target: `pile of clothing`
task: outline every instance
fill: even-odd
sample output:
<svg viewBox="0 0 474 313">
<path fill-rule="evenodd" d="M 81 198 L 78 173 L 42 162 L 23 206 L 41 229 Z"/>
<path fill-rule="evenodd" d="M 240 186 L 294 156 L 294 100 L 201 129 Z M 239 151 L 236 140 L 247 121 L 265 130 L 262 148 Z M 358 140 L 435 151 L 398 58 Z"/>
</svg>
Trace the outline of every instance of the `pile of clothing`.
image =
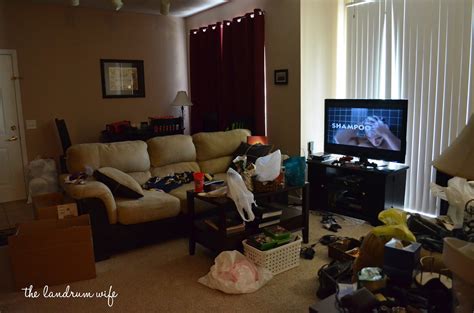
<svg viewBox="0 0 474 313">
<path fill-rule="evenodd" d="M 187 171 L 189 172 L 177 173 L 163 177 L 158 177 L 158 176 L 150 178 L 143 186 L 144 189 L 149 190 L 161 190 L 167 193 L 185 184 L 191 183 L 194 179 L 193 172 Z M 204 174 L 205 181 L 209 181 L 212 180 L 212 176 L 208 174 Z"/>
</svg>

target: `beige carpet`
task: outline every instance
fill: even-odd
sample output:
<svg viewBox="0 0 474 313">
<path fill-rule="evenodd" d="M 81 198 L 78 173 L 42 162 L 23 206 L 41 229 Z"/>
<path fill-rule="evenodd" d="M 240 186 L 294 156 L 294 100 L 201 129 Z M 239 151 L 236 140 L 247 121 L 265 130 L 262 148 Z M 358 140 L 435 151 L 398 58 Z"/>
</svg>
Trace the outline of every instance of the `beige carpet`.
<svg viewBox="0 0 474 313">
<path fill-rule="evenodd" d="M 254 294 L 238 295 L 227 295 L 218 291 L 209 289 L 197 282 L 198 278 L 206 274 L 213 263 L 213 255 L 199 245 L 195 256 L 188 256 L 187 240 L 182 238 L 117 255 L 108 260 L 96 264 L 97 278 L 92 280 L 70 283 L 71 290 L 83 292 L 88 291 L 98 292 L 108 290 L 110 285 L 119 294 L 110 310 L 105 299 L 46 299 L 42 297 L 27 300 L 21 292 L 0 293 L 0 312 L 103 312 L 107 311 L 120 312 L 255 312 L 307 312 L 309 306 L 317 301 L 315 294 L 317 285 L 316 274 L 318 269 L 328 261 L 326 247 L 318 245 L 315 260 L 301 260 L 299 267 L 277 275 L 265 286 Z M 352 220 L 337 219 L 343 227 L 337 234 L 357 238 L 366 234 L 371 229 L 370 225 Z M 320 216 L 310 215 L 310 242 L 316 242 L 321 236 L 330 232 L 323 230 L 319 222 Z M 65 285 L 50 287 L 56 291 L 65 291 Z"/>
</svg>

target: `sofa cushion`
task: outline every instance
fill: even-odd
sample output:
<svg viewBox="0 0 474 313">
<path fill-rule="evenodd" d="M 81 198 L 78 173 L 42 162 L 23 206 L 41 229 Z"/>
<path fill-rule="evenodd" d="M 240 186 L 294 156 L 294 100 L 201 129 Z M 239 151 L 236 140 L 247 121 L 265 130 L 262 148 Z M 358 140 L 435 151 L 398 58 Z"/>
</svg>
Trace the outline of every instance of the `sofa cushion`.
<svg viewBox="0 0 474 313">
<path fill-rule="evenodd" d="M 208 173 L 214 174 L 219 173 L 226 172 L 231 164 L 233 157 L 231 156 L 223 156 L 225 157 L 221 157 L 204 161 L 199 161 L 199 166 L 203 172 Z"/>
<path fill-rule="evenodd" d="M 188 184 L 186 184 L 179 187 L 171 191 L 170 192 L 169 194 L 179 199 L 180 205 L 180 209 L 183 214 L 187 214 L 187 191 L 189 190 L 193 190 L 194 188 L 194 182 Z M 203 201 L 196 199 L 195 202 L 195 211 L 196 213 L 200 213 L 210 209 L 214 207 L 213 205 Z"/>
<path fill-rule="evenodd" d="M 177 216 L 180 212 L 180 203 L 179 199 L 163 192 L 158 191 L 144 190 L 144 196 L 139 199 L 129 199 L 117 198 L 116 201 L 118 217 L 118 222 L 126 225 L 154 221 Z"/>
<path fill-rule="evenodd" d="M 71 146 L 67 151 L 67 168 L 70 173 L 84 172 L 87 165 L 94 170 L 104 167 L 112 167 L 120 170 L 126 173 L 133 172 L 145 172 L 149 170 L 150 166 L 150 161 L 147 149 L 147 144 L 142 141 L 128 141 L 124 142 L 118 142 L 105 144 L 103 143 L 97 143 L 79 144 Z"/>
<path fill-rule="evenodd" d="M 241 142 L 246 141 L 247 136 L 251 134 L 249 130 L 243 129 L 234 130 L 223 132 L 204 132 L 195 134 L 192 136 L 194 144 L 196 148 L 197 161 L 204 161 L 230 155 L 238 148 Z"/>
<path fill-rule="evenodd" d="M 141 186 L 145 184 L 151 177 L 151 172 L 149 171 L 145 171 L 143 172 L 134 172 L 126 173 L 129 175 Z"/>
<path fill-rule="evenodd" d="M 225 172 L 220 173 L 214 174 L 213 180 L 224 180 L 226 183 L 227 179 L 227 173 Z"/>
<path fill-rule="evenodd" d="M 151 164 L 154 168 L 176 163 L 196 161 L 196 151 L 191 136 L 187 135 L 172 135 L 170 136 L 156 137 L 147 141 Z"/>
<path fill-rule="evenodd" d="M 112 193 L 116 196 L 135 199 L 143 197 L 143 191 L 140 185 L 129 175 L 115 168 L 107 167 L 102 168 L 98 169 L 94 172 L 94 177 L 99 181 L 105 184 L 110 189 Z"/>
<path fill-rule="evenodd" d="M 194 172 L 199 172 L 200 170 L 198 163 L 194 162 L 182 162 L 159 167 L 152 167 L 151 169 L 151 173 L 152 177 L 163 177 L 175 174 L 175 173 Z"/>
</svg>

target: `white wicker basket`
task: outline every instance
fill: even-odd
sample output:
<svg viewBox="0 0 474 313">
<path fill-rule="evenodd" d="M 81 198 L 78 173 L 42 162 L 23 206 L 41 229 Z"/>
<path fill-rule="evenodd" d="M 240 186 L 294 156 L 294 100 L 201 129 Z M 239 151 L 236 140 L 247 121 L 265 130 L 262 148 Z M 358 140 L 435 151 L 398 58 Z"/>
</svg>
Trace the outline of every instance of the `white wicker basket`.
<svg viewBox="0 0 474 313">
<path fill-rule="evenodd" d="M 261 251 L 254 247 L 247 244 L 245 239 L 243 242 L 244 252 L 245 256 L 257 265 L 268 269 L 275 275 L 295 267 L 299 266 L 300 258 L 300 253 L 302 240 L 299 235 L 296 240 L 282 246 L 265 251 Z"/>
</svg>

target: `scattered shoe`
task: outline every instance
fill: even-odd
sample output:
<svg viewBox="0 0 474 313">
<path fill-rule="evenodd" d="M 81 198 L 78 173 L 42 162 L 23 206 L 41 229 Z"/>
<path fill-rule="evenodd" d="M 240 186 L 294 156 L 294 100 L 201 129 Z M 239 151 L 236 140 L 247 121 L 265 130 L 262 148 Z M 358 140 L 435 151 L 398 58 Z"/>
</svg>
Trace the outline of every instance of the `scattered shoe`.
<svg viewBox="0 0 474 313">
<path fill-rule="evenodd" d="M 332 214 L 326 214 L 328 215 L 323 215 L 321 222 L 323 225 L 323 227 L 331 231 L 336 232 L 340 229 L 342 228 L 337 222 Z"/>
<path fill-rule="evenodd" d="M 319 241 L 321 244 L 326 246 L 338 240 L 338 237 L 333 235 L 325 235 L 321 237 Z"/>
<path fill-rule="evenodd" d="M 337 232 L 338 231 L 338 227 L 337 229 L 336 224 L 323 224 L 323 226 L 324 228 L 333 232 Z"/>
</svg>

